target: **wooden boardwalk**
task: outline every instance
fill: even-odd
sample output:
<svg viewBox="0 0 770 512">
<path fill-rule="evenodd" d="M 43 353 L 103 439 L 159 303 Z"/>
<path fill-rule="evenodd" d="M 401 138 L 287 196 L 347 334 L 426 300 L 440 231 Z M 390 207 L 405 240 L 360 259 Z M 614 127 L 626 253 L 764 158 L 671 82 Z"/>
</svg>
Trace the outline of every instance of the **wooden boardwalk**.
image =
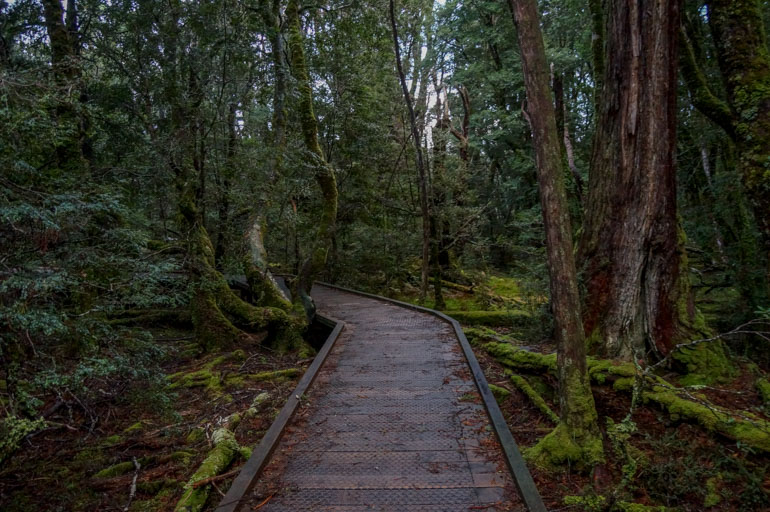
<svg viewBox="0 0 770 512">
<path fill-rule="evenodd" d="M 269 463 L 250 492 L 242 498 L 240 510 L 280 511 L 367 510 L 411 511 L 526 510 L 514 483 L 452 326 L 433 315 L 316 284 L 312 293 L 321 313 L 345 322 L 345 327 L 307 395 L 301 398 L 302 407 L 295 413 Z"/>
</svg>

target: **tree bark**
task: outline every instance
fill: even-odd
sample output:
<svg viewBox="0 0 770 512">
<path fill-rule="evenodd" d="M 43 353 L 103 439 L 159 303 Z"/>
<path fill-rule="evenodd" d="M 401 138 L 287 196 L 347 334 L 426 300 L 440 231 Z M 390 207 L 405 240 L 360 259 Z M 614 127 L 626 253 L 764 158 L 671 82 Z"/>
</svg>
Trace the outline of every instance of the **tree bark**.
<svg viewBox="0 0 770 512">
<path fill-rule="evenodd" d="M 55 143 L 56 163 L 59 169 L 79 175 L 88 174 L 91 156 L 91 146 L 87 134 L 90 122 L 84 108 L 87 98 L 83 88 L 79 58 L 79 36 L 77 26 L 76 5 L 75 0 L 70 0 L 65 21 L 61 0 L 42 0 L 45 25 L 50 42 L 52 70 L 59 100 L 54 113 L 57 123 L 63 126 L 75 125 L 74 136 L 69 136 Z"/>
<path fill-rule="evenodd" d="M 415 149 L 422 220 L 422 256 L 420 300 L 424 301 L 427 295 L 429 273 L 430 251 L 430 212 L 427 188 L 427 178 L 421 144 L 421 138 L 414 109 L 403 69 L 395 13 L 394 0 L 389 0 L 389 7 L 390 18 L 397 68 L 405 102 L 407 107 Z"/>
<path fill-rule="evenodd" d="M 566 105 L 564 99 L 564 94 L 563 79 L 560 73 L 554 72 L 552 64 L 552 79 L 555 102 L 555 113 L 556 117 L 557 133 L 562 134 L 562 148 L 571 174 L 575 183 L 576 194 L 581 205 L 584 203 L 583 186 L 583 180 L 579 173 L 575 164 L 574 154 L 569 132 L 568 121 L 566 118 Z"/>
<path fill-rule="evenodd" d="M 732 111 L 739 170 L 743 179 L 743 184 L 754 212 L 755 219 L 761 235 L 764 251 L 765 265 L 770 263 L 770 61 L 761 8 L 758 0 L 709 0 L 707 4 L 709 11 L 709 23 L 716 47 L 717 58 L 726 89 L 728 103 Z M 770 284 L 770 271 L 766 275 L 765 288 Z"/>
<path fill-rule="evenodd" d="M 561 153 L 552 97 L 550 93 L 548 68 L 535 0 L 509 0 L 517 31 L 526 88 L 529 116 L 535 149 L 539 190 L 546 236 L 547 258 L 550 278 L 551 306 L 554 316 L 559 380 L 560 422 L 556 429 L 527 452 L 527 456 L 540 464 L 549 465 L 569 462 L 580 467 L 591 467 L 603 460 L 603 450 L 597 422 L 597 416 L 586 367 L 586 355 L 575 264 L 572 249 L 572 234 L 563 177 Z"/>
<path fill-rule="evenodd" d="M 214 247 L 205 226 L 199 204 L 202 197 L 200 177 L 193 160 L 201 155 L 195 152 L 196 127 L 200 124 L 199 91 L 187 89 L 197 87 L 196 81 L 191 76 L 184 91 L 179 88 L 181 68 L 192 74 L 195 69 L 186 61 L 189 57 L 179 45 L 179 30 L 182 7 L 178 1 L 172 1 L 167 23 L 163 31 L 167 74 L 164 93 L 171 109 L 170 138 L 173 142 L 169 152 L 169 166 L 174 174 L 174 181 L 178 194 L 178 215 L 180 232 L 185 237 L 186 249 L 185 268 L 190 277 L 192 294 L 191 311 L 197 341 L 204 350 L 211 350 L 232 343 L 244 334 L 244 330 L 255 332 L 269 331 L 274 347 L 284 350 L 299 348 L 302 353 L 312 354 L 312 350 L 300 336 L 304 323 L 281 308 L 273 307 L 256 307 L 240 299 L 229 287 L 224 277 L 216 268 Z"/>
<path fill-rule="evenodd" d="M 678 225 L 676 206 L 676 171 L 675 167 L 677 59 L 679 16 L 678 2 L 667 0 L 642 0 L 638 2 L 611 0 L 607 14 L 604 86 L 594 142 L 585 226 L 579 253 L 587 289 L 584 322 L 585 330 L 602 355 L 629 360 L 635 355 L 642 356 L 650 349 L 659 357 L 669 354 L 678 342 L 689 338 L 695 331 L 697 320 L 689 285 L 683 234 Z"/>
<path fill-rule="evenodd" d="M 310 295 L 313 282 L 324 269 L 335 231 L 338 202 L 338 191 L 334 171 L 325 158 L 318 141 L 318 129 L 313 107 L 312 87 L 305 59 L 303 45 L 303 36 L 301 27 L 297 0 L 289 0 L 286 13 L 290 36 L 289 47 L 292 71 L 297 81 L 298 93 L 298 106 L 304 140 L 314 172 L 314 176 L 322 192 L 322 213 L 319 221 L 315 244 L 310 253 L 300 268 L 297 276 L 292 285 L 293 302 L 302 305 L 309 320 L 315 316 L 315 307 Z"/>
</svg>

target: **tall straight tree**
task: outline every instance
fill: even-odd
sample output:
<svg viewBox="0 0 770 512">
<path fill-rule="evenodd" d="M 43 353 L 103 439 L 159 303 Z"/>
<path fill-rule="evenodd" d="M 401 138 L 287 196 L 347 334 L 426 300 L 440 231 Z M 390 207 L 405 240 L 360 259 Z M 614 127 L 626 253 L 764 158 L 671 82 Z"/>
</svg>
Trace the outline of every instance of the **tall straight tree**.
<svg viewBox="0 0 770 512">
<path fill-rule="evenodd" d="M 652 351 L 660 357 L 669 354 L 677 343 L 695 334 L 696 314 L 689 287 L 683 236 L 678 224 L 676 204 L 676 171 L 675 167 L 677 60 L 680 5 L 676 0 L 641 0 L 637 2 L 611 0 L 607 3 L 603 86 L 593 149 L 586 216 L 579 254 L 587 288 L 583 322 L 590 341 L 597 344 L 599 352 L 606 356 L 626 359 Z"/>
<path fill-rule="evenodd" d="M 548 466 L 567 462 L 584 467 L 591 467 L 603 460 L 603 448 L 597 422 L 597 416 L 586 365 L 586 355 L 575 264 L 572 248 L 573 244 L 563 173 L 561 151 L 549 81 L 549 74 L 535 0 L 509 0 L 516 26 L 523 67 L 530 122 L 535 150 L 539 190 L 546 236 L 547 259 L 550 279 L 551 307 L 554 314 L 559 382 L 560 422 L 557 428 L 526 453 L 529 458 L 539 464 Z"/>
<path fill-rule="evenodd" d="M 398 74 L 408 112 L 413 141 L 415 146 L 415 155 L 417 168 L 422 222 L 422 256 L 420 300 L 424 301 L 427 295 L 429 273 L 431 226 L 430 211 L 427 187 L 427 174 L 422 150 L 420 133 L 411 94 L 407 86 L 405 74 L 403 68 L 395 12 L 394 0 L 389 1 L 389 12 Z M 425 81 L 422 79 L 422 86 L 426 87 Z"/>
</svg>

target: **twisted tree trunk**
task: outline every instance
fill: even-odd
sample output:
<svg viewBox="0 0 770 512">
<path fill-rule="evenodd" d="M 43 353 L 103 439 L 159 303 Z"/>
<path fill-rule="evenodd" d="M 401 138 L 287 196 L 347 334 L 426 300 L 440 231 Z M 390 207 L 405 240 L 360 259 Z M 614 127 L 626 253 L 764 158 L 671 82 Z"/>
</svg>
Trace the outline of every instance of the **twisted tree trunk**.
<svg viewBox="0 0 770 512">
<path fill-rule="evenodd" d="M 292 72 L 297 81 L 299 100 L 298 106 L 304 139 L 310 163 L 314 170 L 314 175 L 322 193 L 322 211 L 318 226 L 315 243 L 310 253 L 301 266 L 297 275 L 292 284 L 292 298 L 295 304 L 301 304 L 308 318 L 312 319 L 315 314 L 315 306 L 310 296 L 310 292 L 314 281 L 325 268 L 329 251 L 331 247 L 335 229 L 338 204 L 338 192 L 334 170 L 325 158 L 318 141 L 318 129 L 313 107 L 312 87 L 305 59 L 303 45 L 303 36 L 301 27 L 297 0 L 289 0 L 286 13 L 289 30 L 289 48 Z"/>
</svg>

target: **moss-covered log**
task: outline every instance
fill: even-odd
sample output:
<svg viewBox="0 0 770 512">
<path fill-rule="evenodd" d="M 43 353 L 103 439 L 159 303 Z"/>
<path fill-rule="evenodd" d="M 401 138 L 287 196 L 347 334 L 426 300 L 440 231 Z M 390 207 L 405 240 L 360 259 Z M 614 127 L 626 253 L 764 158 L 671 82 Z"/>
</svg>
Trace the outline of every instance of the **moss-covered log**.
<svg viewBox="0 0 770 512">
<path fill-rule="evenodd" d="M 252 416 L 256 412 L 257 400 L 263 395 L 258 395 L 251 407 L 242 414 L 232 414 L 225 419 L 222 426 L 213 432 L 212 439 L 213 448 L 185 485 L 183 494 L 175 508 L 174 512 L 197 512 L 203 509 L 207 501 L 211 485 L 207 483 L 203 485 L 200 484 L 223 473 L 238 456 L 247 460 L 251 453 L 250 449 L 239 446 L 234 433 L 243 418 Z"/>
<path fill-rule="evenodd" d="M 175 508 L 175 512 L 197 512 L 203 509 L 208 498 L 210 485 L 194 487 L 195 483 L 218 475 L 226 469 L 240 452 L 240 448 L 232 431 L 224 427 L 215 431 L 212 437 L 214 446 L 198 469 L 189 480 L 185 487 L 184 493 Z"/>
<path fill-rule="evenodd" d="M 531 323 L 532 317 L 528 312 L 515 310 L 503 311 L 483 311 L 479 310 L 471 311 L 445 311 L 445 313 L 463 324 L 472 325 L 479 325 L 497 327 L 504 327 L 525 326 Z"/>
<path fill-rule="evenodd" d="M 530 400 L 549 420 L 555 424 L 558 424 L 559 420 L 558 416 L 548 405 L 539 393 L 533 388 L 529 384 L 525 378 L 519 375 L 512 374 L 510 377 L 512 383 L 523 393 L 527 396 Z"/>
<path fill-rule="evenodd" d="M 645 385 L 641 397 L 643 401 L 654 403 L 668 412 L 672 418 L 683 420 L 698 424 L 707 430 L 765 452 L 770 452 L 770 423 L 746 411 L 734 411 L 712 404 L 704 397 L 689 398 L 687 391 L 670 384 L 660 377 L 647 375 L 641 376 L 633 363 L 619 363 L 609 360 L 588 358 L 588 373 L 594 382 L 604 384 L 612 380 L 613 388 L 618 391 L 632 392 L 636 377 L 643 377 Z M 481 346 L 499 362 L 508 368 L 556 374 L 556 354 L 542 354 L 529 351 L 506 343 L 490 342 Z"/>
</svg>

